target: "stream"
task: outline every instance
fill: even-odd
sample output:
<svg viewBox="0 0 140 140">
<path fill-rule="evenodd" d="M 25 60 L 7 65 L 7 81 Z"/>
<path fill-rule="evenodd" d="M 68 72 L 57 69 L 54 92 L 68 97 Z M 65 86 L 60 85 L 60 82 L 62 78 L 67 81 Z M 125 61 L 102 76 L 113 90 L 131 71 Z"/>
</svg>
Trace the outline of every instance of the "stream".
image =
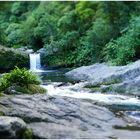
<svg viewBox="0 0 140 140">
<path fill-rule="evenodd" d="M 15 110 L 11 112 L 9 108 L 7 113 L 13 116 L 18 116 L 22 118 L 29 123 L 29 127 L 31 127 L 35 135 L 40 138 L 103 138 L 140 138 L 140 97 L 133 95 L 106 93 L 94 92 L 91 89 L 85 88 L 86 82 L 84 81 L 76 81 L 72 79 L 65 76 L 65 73 L 73 69 L 68 68 L 52 69 L 40 69 L 40 56 L 38 55 L 32 54 L 30 60 L 30 66 L 31 70 L 38 75 L 42 81 L 41 87 L 47 89 L 47 93 L 44 95 L 36 95 L 32 97 L 23 95 L 16 96 L 12 99 L 5 99 L 0 102 L 4 105 L 6 101 L 6 106 L 11 107 Z"/>
<path fill-rule="evenodd" d="M 62 69 L 58 70 L 50 70 L 41 72 L 37 72 L 38 76 L 39 75 L 43 82 L 42 87 L 45 87 L 43 88 L 47 89 L 49 95 L 54 96 L 61 96 L 87 100 L 94 102 L 96 105 L 103 106 L 107 107 L 115 113 L 121 112 L 124 111 L 127 116 L 128 117 L 129 117 L 140 123 L 140 101 L 139 97 L 130 95 L 132 96 L 130 96 L 121 94 L 114 94 L 98 93 L 94 93 L 89 89 L 84 88 L 84 86 L 86 82 L 82 82 L 74 81 L 73 80 L 68 78 L 63 75 L 70 69 Z"/>
<path fill-rule="evenodd" d="M 46 94 L 41 94 L 27 95 L 27 94 L 7 96 L 1 97 L 0 104 L 1 105 L 0 112 L 2 112 L 7 116 L 18 117 L 24 120 L 29 128 L 32 130 L 34 138 L 39 138 L 46 139 L 44 138 L 57 139 L 61 139 L 70 138 L 79 139 L 102 138 L 129 138 L 133 139 L 136 138 L 140 138 L 140 100 L 137 96 L 131 95 L 115 94 L 111 94 L 95 92 L 87 88 L 84 88 L 86 82 L 76 81 L 69 78 L 65 77 L 65 73 L 71 69 L 66 68 L 64 69 L 60 69 L 52 70 L 42 70 L 40 69 L 35 72 L 42 80 L 41 86 L 48 90 Z"/>
</svg>

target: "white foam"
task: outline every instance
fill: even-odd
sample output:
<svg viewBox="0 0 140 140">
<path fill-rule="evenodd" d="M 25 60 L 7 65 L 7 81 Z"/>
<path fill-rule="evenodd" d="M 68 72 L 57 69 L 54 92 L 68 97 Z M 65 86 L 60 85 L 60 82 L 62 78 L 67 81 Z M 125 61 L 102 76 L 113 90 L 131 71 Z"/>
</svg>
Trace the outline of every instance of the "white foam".
<svg viewBox="0 0 140 140">
<path fill-rule="evenodd" d="M 107 105 L 115 105 L 113 104 L 120 105 L 135 105 L 140 106 L 140 101 L 139 99 L 135 97 L 131 97 L 124 95 L 119 95 L 98 93 L 89 93 L 83 90 L 84 91 L 80 90 L 80 91 L 75 90 L 82 86 L 82 83 L 81 85 L 76 84 L 76 85 L 61 87 L 56 87 L 53 85 L 49 85 L 45 86 L 43 84 L 42 86 L 47 89 L 49 95 L 53 95 L 52 96 L 56 95 L 61 96 L 65 96 L 75 98 L 84 99 L 88 99 L 92 100 L 96 102 L 103 103 Z M 76 88 L 73 87 L 75 86 Z"/>
</svg>

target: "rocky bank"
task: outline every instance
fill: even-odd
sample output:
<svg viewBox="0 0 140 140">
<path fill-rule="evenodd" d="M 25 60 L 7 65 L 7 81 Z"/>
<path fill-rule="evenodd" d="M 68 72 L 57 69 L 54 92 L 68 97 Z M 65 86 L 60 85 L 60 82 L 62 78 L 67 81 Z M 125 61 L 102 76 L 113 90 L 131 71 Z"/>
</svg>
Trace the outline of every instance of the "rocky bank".
<svg viewBox="0 0 140 140">
<path fill-rule="evenodd" d="M 57 138 L 55 139 L 64 138 L 129 138 L 136 138 L 140 137 L 139 131 L 140 129 L 139 125 L 140 121 L 134 120 L 130 122 L 131 118 L 127 117 L 127 115 L 123 113 L 121 115 L 124 117 L 119 118 L 119 112 L 116 112 L 116 115 L 112 113 L 109 109 L 95 105 L 95 103 L 89 100 L 83 100 L 65 97 L 55 96 L 51 96 L 46 94 L 42 95 L 25 95 L 7 96 L 0 98 L 0 110 L 3 114 L 7 116 L 12 116 L 10 117 L 0 117 L 0 136 L 3 136 L 3 138 L 19 138 L 19 133 L 16 132 L 18 128 L 18 131 L 26 128 L 31 129 L 33 134 L 31 138 Z M 129 130 L 134 128 L 137 129 L 133 132 L 132 136 Z M 6 130 L 7 133 L 2 133 Z M 18 117 L 19 118 L 15 118 L 15 116 Z M 5 128 L 4 130 L 1 128 Z"/>
<path fill-rule="evenodd" d="M 66 72 L 66 76 L 76 80 L 79 80 L 88 81 L 88 83 L 85 87 L 92 88 L 93 91 L 105 92 L 114 93 L 121 93 L 134 94 L 140 96 L 140 60 L 125 66 L 110 66 L 104 63 L 100 64 L 96 64 L 88 66 L 84 66 L 73 70 L 67 73 Z"/>
<path fill-rule="evenodd" d="M 140 61 L 136 61 L 135 63 L 124 66 L 109 66 L 105 63 L 101 64 L 97 64 L 90 66 L 86 66 L 75 69 L 65 74 L 65 76 L 78 80 L 86 82 L 75 83 L 77 84 L 64 83 L 66 84 L 55 82 L 45 83 L 41 86 L 47 87 L 48 92 L 47 94 L 23 95 L 6 95 L 0 98 L 0 138 L 49 138 L 53 139 L 74 138 L 89 138 L 87 139 L 94 138 L 132 138 L 132 139 L 140 137 L 140 102 L 139 98 L 140 94 L 139 90 L 140 78 Z M 98 93 L 97 91 L 106 92 L 104 93 Z M 118 95 L 119 92 L 125 95 Z M 108 92 L 114 94 L 107 94 Z"/>
</svg>

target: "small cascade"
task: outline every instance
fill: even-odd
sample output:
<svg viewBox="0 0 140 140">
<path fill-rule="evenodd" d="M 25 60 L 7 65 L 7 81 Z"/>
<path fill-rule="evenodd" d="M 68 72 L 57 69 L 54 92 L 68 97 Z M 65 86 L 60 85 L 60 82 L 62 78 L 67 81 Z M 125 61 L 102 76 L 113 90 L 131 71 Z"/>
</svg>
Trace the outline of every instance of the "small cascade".
<svg viewBox="0 0 140 140">
<path fill-rule="evenodd" d="M 39 70 L 41 68 L 40 55 L 39 53 L 32 53 L 28 56 L 30 56 L 30 70 L 35 71 Z"/>
</svg>

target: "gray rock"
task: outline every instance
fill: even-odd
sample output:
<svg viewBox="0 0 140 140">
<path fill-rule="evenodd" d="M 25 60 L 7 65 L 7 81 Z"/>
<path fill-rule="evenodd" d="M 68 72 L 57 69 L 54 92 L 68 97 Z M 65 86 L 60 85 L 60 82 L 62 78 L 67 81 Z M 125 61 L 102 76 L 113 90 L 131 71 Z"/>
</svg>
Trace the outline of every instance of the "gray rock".
<svg viewBox="0 0 140 140">
<path fill-rule="evenodd" d="M 127 80 L 120 83 L 113 84 L 105 86 L 101 86 L 100 89 L 101 91 L 106 92 L 110 92 L 114 93 L 112 92 L 120 93 L 133 94 L 139 96 L 140 96 L 140 76 L 137 77 L 131 80 Z"/>
<path fill-rule="evenodd" d="M 135 62 L 135 63 L 124 66 L 108 66 L 108 65 L 104 63 L 100 64 L 96 64 L 89 66 L 84 66 L 73 70 L 67 73 L 66 72 L 66 76 L 70 76 L 75 79 L 81 80 L 98 81 L 105 81 L 105 79 L 114 78 L 120 78 L 120 80 L 127 80 L 132 79 L 136 77 L 140 74 L 140 60 L 138 61 Z"/>
<path fill-rule="evenodd" d="M 37 52 L 41 54 L 41 57 L 45 57 L 49 55 L 51 55 L 57 52 L 58 50 L 58 49 L 51 46 L 51 45 L 49 46 L 45 47 L 47 48 L 42 48 L 37 51 Z"/>
<path fill-rule="evenodd" d="M 24 53 L 25 53 L 29 54 L 34 52 L 33 49 L 29 49 L 28 47 L 23 47 L 15 49 L 19 52 Z"/>
<path fill-rule="evenodd" d="M 34 52 L 33 49 L 29 49 L 25 50 L 25 53 L 29 54 Z"/>
<path fill-rule="evenodd" d="M 0 116 L 0 138 L 8 138 L 6 139 L 15 138 L 20 138 L 22 134 L 26 128 L 26 126 L 25 122 L 21 119 L 16 117 Z"/>
<path fill-rule="evenodd" d="M 84 100 L 65 97 L 44 95 L 38 95 L 40 94 L 36 95 L 22 95 L 10 96 L 2 97 L 0 100 L 0 107 L 1 105 L 0 111 L 3 111 L 5 115 L 12 116 L 16 116 L 21 118 L 27 123 L 29 128 L 31 128 L 33 132 L 33 136 L 36 138 L 57 138 L 55 139 L 64 138 L 107 138 L 114 137 L 121 138 L 114 127 L 115 126 L 119 126 L 117 125 L 124 127 L 128 125 L 129 125 L 126 121 L 119 117 L 118 117 L 106 108 L 95 105 L 95 103 L 89 100 Z M 129 132 L 127 129 L 126 133 L 124 130 L 123 136 L 127 139 L 127 133 Z M 140 132 L 139 135 L 133 136 L 133 138 L 136 138 L 140 137 Z M 134 124 L 134 126 L 136 125 L 138 124 Z"/>
<path fill-rule="evenodd" d="M 140 95 L 140 87 L 139 89 L 140 81 L 140 76 L 139 78 L 140 72 L 140 60 L 125 66 L 108 66 L 108 65 L 104 63 L 100 64 L 96 64 L 89 66 L 84 66 L 73 70 L 67 73 L 66 72 L 66 76 L 70 77 L 77 80 L 84 80 L 89 82 L 88 86 L 89 85 L 92 86 L 97 87 L 98 85 L 98 89 L 96 88 L 96 90 L 105 92 L 112 91 L 119 92 L 136 94 Z"/>
</svg>

